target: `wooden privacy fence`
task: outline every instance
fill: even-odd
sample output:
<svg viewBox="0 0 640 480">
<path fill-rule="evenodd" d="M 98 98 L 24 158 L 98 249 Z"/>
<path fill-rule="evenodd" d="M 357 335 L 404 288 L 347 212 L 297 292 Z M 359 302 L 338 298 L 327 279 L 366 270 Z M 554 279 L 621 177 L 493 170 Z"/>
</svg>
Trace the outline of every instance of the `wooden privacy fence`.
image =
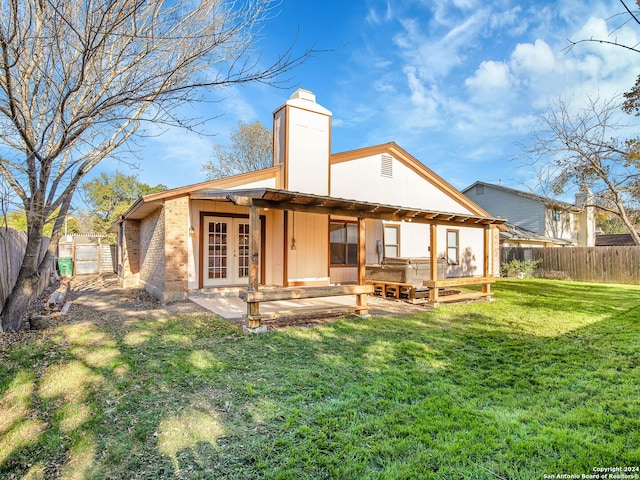
<svg viewBox="0 0 640 480">
<path fill-rule="evenodd" d="M 617 247 L 573 247 L 549 248 L 501 247 L 501 263 L 513 260 L 541 260 L 537 268 L 545 272 L 566 272 L 572 280 L 600 283 L 640 284 L 640 246 L 619 246 Z"/>
<path fill-rule="evenodd" d="M 0 228 L 0 312 L 4 306 L 4 303 L 17 279 L 26 248 L 27 238 L 26 232 L 16 230 L 12 229 Z M 48 285 L 50 280 L 50 274 L 55 265 L 51 263 L 49 271 L 41 277 L 37 287 L 37 295 L 40 295 Z M 40 259 L 42 259 L 47 249 L 49 243 L 49 239 L 45 238 L 42 244 L 40 254 Z"/>
</svg>

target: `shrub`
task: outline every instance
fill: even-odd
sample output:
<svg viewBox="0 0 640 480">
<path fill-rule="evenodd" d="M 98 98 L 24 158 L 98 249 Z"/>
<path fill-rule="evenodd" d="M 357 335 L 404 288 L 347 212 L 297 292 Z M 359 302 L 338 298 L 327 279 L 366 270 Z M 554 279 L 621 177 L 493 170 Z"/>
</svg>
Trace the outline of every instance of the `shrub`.
<svg viewBox="0 0 640 480">
<path fill-rule="evenodd" d="M 522 261 L 514 259 L 501 265 L 501 272 L 502 276 L 507 277 L 513 277 L 524 278 L 532 275 L 537 266 L 541 263 L 541 260 L 526 260 Z"/>
</svg>

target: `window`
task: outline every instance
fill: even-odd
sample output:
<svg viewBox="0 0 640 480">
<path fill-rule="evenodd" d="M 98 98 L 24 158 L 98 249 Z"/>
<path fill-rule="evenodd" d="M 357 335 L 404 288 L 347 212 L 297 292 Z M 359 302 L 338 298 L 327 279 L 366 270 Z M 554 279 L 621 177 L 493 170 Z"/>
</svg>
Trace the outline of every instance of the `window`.
<svg viewBox="0 0 640 480">
<path fill-rule="evenodd" d="M 358 224 L 349 222 L 332 222 L 330 224 L 330 261 L 331 265 L 348 265 L 353 266 L 358 264 Z"/>
<path fill-rule="evenodd" d="M 399 227 L 398 225 L 384 225 L 384 257 L 394 258 L 400 256 Z"/>
<path fill-rule="evenodd" d="M 447 259 L 449 264 L 455 265 L 459 264 L 459 230 L 447 230 Z"/>
</svg>

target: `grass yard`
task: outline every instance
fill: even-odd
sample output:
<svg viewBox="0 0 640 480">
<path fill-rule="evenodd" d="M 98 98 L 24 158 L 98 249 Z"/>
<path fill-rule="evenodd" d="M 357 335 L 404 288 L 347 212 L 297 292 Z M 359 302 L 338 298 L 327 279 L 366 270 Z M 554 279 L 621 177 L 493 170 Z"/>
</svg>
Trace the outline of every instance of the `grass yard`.
<svg viewBox="0 0 640 480">
<path fill-rule="evenodd" d="M 452 306 L 402 318 L 345 319 L 314 328 L 292 328 L 268 335 L 250 336 L 213 316 L 193 315 L 157 320 L 141 315 L 124 324 L 101 328 L 92 323 L 69 324 L 34 341 L 2 345 L 0 357 L 0 478 L 13 479 L 209 479 L 213 478 L 336 479 L 541 479 L 545 476 L 594 474 L 594 468 L 640 467 L 640 288 L 535 280 L 497 282 L 495 302 Z"/>
</svg>

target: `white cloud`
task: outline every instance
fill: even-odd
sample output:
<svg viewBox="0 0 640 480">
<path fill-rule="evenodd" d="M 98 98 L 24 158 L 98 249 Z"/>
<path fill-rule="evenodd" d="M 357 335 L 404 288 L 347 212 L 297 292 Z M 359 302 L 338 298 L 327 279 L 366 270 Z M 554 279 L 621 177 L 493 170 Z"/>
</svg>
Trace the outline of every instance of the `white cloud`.
<svg viewBox="0 0 640 480">
<path fill-rule="evenodd" d="M 393 13 L 390 2 L 388 0 L 386 3 L 386 7 L 383 12 L 379 12 L 379 10 L 374 7 L 370 7 L 365 18 L 366 22 L 372 25 L 378 26 L 389 21 L 393 18 Z"/>
<path fill-rule="evenodd" d="M 378 79 L 373 82 L 373 88 L 376 92 L 381 93 L 385 92 L 386 93 L 392 93 L 396 92 L 396 87 L 394 83 L 390 81 L 386 81 L 381 79 Z"/>
<path fill-rule="evenodd" d="M 417 72 L 415 67 L 406 67 L 402 70 L 406 75 L 408 87 L 411 93 L 410 97 L 413 104 L 419 107 L 424 107 L 428 100 L 427 92 L 419 78 L 417 76 Z"/>
<path fill-rule="evenodd" d="M 400 20 L 403 30 L 393 37 L 393 41 L 408 64 L 412 65 L 418 69 L 423 78 L 433 80 L 447 75 L 456 67 L 463 64 L 467 50 L 472 49 L 476 43 L 486 20 L 487 10 L 481 9 L 456 23 L 452 27 L 440 32 L 442 25 L 437 28 L 439 34 L 431 32 L 432 26 L 423 23 L 417 18 L 405 18 Z"/>
<path fill-rule="evenodd" d="M 509 122 L 509 126 L 511 130 L 515 132 L 528 134 L 528 133 L 532 132 L 539 119 L 540 118 L 534 115 L 530 115 L 525 114 L 512 117 Z"/>
<path fill-rule="evenodd" d="M 489 17 L 489 26 L 492 30 L 496 30 L 500 31 L 502 35 L 506 34 L 513 36 L 521 35 L 526 31 L 529 26 L 529 20 L 528 16 L 524 15 L 521 6 L 516 6 L 516 7 L 503 11 L 493 11 Z"/>
<path fill-rule="evenodd" d="M 502 95 L 511 88 L 510 71 L 508 65 L 502 62 L 491 61 L 483 61 L 473 75 L 465 80 L 465 85 L 470 89 L 475 91 L 474 95 L 476 94 L 493 96 Z"/>
<path fill-rule="evenodd" d="M 532 74 L 535 76 L 547 74 L 553 71 L 556 63 L 554 52 L 548 44 L 543 39 L 537 39 L 534 44 L 528 43 L 523 43 L 517 44 L 511 56 L 511 64 L 514 72 L 520 72 L 524 71 L 524 74 Z"/>
</svg>

